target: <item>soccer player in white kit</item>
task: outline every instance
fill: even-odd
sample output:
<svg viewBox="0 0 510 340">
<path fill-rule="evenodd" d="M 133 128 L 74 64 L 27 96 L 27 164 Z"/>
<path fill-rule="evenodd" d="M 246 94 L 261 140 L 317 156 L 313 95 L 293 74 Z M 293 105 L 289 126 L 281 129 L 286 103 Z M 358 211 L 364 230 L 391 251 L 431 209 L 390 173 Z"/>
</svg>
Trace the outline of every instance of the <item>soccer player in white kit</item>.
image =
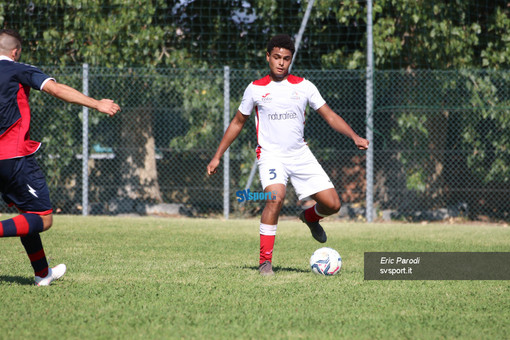
<svg viewBox="0 0 510 340">
<path fill-rule="evenodd" d="M 258 145 L 256 149 L 260 179 L 264 192 L 276 193 L 276 199 L 267 201 L 262 213 L 260 225 L 260 248 L 259 269 L 260 275 L 273 275 L 272 264 L 272 256 L 279 214 L 286 194 L 286 186 L 289 178 L 300 200 L 309 197 L 317 201 L 315 205 L 302 212 L 299 217 L 310 229 L 313 237 L 323 244 L 328 238 L 318 222 L 324 217 L 337 213 L 341 205 L 339 197 L 329 178 L 308 147 L 304 139 L 305 110 L 307 105 L 316 111 L 336 131 L 352 139 L 358 149 L 364 150 L 368 148 L 369 142 L 356 134 L 348 124 L 328 106 L 315 86 L 308 80 L 287 73 L 295 51 L 294 43 L 288 35 L 277 35 L 268 42 L 266 57 L 270 70 L 269 75 L 253 82 L 246 88 L 242 101 L 236 114 L 226 131 L 214 156 L 206 168 L 209 175 L 216 173 L 221 157 L 235 139 L 254 110 Z"/>
</svg>

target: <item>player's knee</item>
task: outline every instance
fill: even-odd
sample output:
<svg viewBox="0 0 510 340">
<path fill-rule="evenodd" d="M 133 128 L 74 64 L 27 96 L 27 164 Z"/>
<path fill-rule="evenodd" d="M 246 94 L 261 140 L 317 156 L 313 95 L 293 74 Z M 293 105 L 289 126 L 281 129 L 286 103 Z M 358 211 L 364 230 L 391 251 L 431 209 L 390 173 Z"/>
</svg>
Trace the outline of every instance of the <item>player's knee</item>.
<svg viewBox="0 0 510 340">
<path fill-rule="evenodd" d="M 281 207 L 283 205 L 284 199 L 284 198 L 277 196 L 269 200 L 266 200 L 266 202 L 275 207 Z"/>
<path fill-rule="evenodd" d="M 339 211 L 341 207 L 341 203 L 339 199 L 338 199 L 334 201 L 331 208 L 333 210 L 333 214 L 334 213 L 340 212 Z"/>
<path fill-rule="evenodd" d="M 52 214 L 47 214 L 49 215 L 42 215 L 41 218 L 43 222 L 43 231 L 50 229 L 53 223 L 53 219 Z"/>
<path fill-rule="evenodd" d="M 271 211 L 279 212 L 280 211 L 282 207 L 284 202 L 284 198 L 277 196 L 275 196 L 270 199 L 266 200 L 266 209 L 267 209 Z"/>
<path fill-rule="evenodd" d="M 337 213 L 340 209 L 341 207 L 341 203 L 339 199 L 337 198 L 335 199 L 333 199 L 325 204 L 324 203 L 324 208 L 326 208 L 322 210 L 327 210 L 327 214 L 330 215 Z"/>
</svg>

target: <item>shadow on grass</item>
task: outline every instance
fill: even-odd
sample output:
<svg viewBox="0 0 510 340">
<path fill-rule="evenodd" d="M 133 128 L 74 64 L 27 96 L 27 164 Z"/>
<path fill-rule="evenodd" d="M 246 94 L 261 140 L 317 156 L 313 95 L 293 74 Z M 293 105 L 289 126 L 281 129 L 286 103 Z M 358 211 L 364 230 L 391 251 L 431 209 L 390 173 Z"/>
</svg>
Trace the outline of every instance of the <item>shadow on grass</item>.
<svg viewBox="0 0 510 340">
<path fill-rule="evenodd" d="M 280 272 L 289 272 L 306 273 L 310 272 L 309 270 L 305 270 L 301 268 L 295 268 L 287 267 L 275 266 L 274 265 L 273 270 L 275 273 Z M 244 266 L 245 269 L 255 270 L 258 271 L 258 266 Z"/>
<path fill-rule="evenodd" d="M 16 283 L 22 285 L 34 285 L 34 280 L 29 278 L 17 276 L 10 276 L 0 275 L 0 282 Z"/>
</svg>

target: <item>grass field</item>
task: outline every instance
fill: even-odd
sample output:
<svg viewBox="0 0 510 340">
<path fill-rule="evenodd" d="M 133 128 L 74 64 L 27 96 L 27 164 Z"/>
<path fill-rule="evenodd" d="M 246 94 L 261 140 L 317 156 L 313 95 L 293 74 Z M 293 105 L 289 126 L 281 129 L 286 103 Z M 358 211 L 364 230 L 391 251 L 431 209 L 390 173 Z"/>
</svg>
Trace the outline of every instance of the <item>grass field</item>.
<svg viewBox="0 0 510 340">
<path fill-rule="evenodd" d="M 312 239 L 306 226 L 296 219 L 279 222 L 274 257 L 275 277 L 258 276 L 258 220 L 237 220 L 105 217 L 56 216 L 53 228 L 42 235 L 46 253 L 53 265 L 65 262 L 69 269 L 64 278 L 47 287 L 35 287 L 29 262 L 17 237 L 0 239 L 0 310 L 4 320 L 0 326 L 0 339 L 24 339 L 45 337 L 60 339 L 148 339 L 184 338 L 205 339 L 467 339 L 510 339 L 510 281 L 363 281 L 364 251 L 510 251 L 510 228 L 501 225 L 421 224 L 369 224 L 328 221 L 324 223 L 329 239 L 326 245 L 338 249 L 344 261 L 342 271 L 336 277 L 322 277 L 311 274 L 308 267 L 309 256 L 320 245 Z"/>
</svg>

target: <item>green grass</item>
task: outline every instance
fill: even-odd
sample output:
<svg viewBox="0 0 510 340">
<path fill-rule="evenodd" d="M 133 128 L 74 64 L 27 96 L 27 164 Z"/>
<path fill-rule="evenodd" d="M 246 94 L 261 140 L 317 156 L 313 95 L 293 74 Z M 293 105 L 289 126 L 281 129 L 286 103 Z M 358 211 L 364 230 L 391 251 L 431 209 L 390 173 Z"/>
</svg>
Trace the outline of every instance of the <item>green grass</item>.
<svg viewBox="0 0 510 340">
<path fill-rule="evenodd" d="M 30 264 L 17 237 L 0 239 L 0 309 L 3 320 L 0 327 L 0 339 L 14 339 L 48 337 L 59 339 L 151 339 L 178 338 L 213 339 L 401 339 L 510 339 L 510 281 L 363 281 L 363 255 L 369 251 L 510 251 L 510 228 L 492 225 L 398 224 L 368 224 L 328 221 L 324 223 L 329 239 L 327 245 L 338 250 L 344 260 L 342 271 L 335 277 L 314 276 L 308 269 L 309 256 L 321 245 L 313 241 L 306 227 L 295 219 L 279 223 L 274 255 L 275 277 L 258 276 L 258 220 L 232 220 L 105 217 L 56 216 L 53 229 L 42 234 L 47 255 L 53 264 L 66 263 L 68 271 L 64 278 L 47 287 L 34 287 Z"/>
</svg>

